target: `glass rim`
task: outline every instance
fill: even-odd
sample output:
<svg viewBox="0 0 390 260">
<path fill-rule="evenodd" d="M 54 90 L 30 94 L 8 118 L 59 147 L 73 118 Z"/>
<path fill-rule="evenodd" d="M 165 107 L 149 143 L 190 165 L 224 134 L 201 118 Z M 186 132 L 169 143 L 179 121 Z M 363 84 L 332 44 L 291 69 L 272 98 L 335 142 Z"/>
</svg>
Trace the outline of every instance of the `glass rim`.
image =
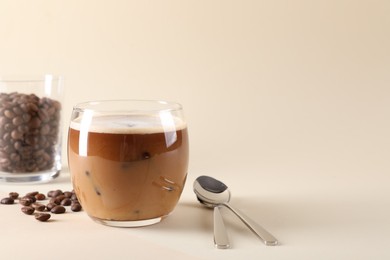
<svg viewBox="0 0 390 260">
<path fill-rule="evenodd" d="M 89 101 L 78 103 L 73 106 L 73 111 L 81 112 L 90 111 L 103 113 L 106 112 L 115 112 L 138 113 L 163 112 L 167 112 L 182 111 L 183 107 L 180 103 L 172 101 L 163 100 L 143 99 L 109 99 L 105 100 L 97 100 Z M 143 108 L 138 109 L 133 107 L 128 109 L 124 108 L 118 109 L 110 109 L 98 107 L 100 105 L 108 104 L 110 103 L 114 103 L 118 104 L 122 103 L 124 104 L 128 103 L 139 104 L 156 104 L 162 106 L 159 108 L 151 108 L 147 109 Z"/>
<path fill-rule="evenodd" d="M 57 81 L 58 80 L 63 80 L 64 77 L 60 75 L 48 74 L 39 74 L 37 75 L 6 75 L 0 76 L 0 82 L 3 83 L 14 83 L 33 82 L 44 82 L 48 79 Z"/>
</svg>

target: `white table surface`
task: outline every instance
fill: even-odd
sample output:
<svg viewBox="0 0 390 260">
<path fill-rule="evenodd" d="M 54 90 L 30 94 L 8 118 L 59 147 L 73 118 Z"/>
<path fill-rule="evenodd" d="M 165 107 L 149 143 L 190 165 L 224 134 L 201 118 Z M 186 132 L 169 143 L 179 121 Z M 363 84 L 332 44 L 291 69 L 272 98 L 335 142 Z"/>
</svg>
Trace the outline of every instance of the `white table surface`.
<svg viewBox="0 0 390 260">
<path fill-rule="evenodd" d="M 380 180 L 368 181 L 369 179 L 361 178 L 351 182 L 341 179 L 335 182 L 331 178 L 320 180 L 308 177 L 300 180 L 284 178 L 279 180 L 277 174 L 265 176 L 261 181 L 255 177 L 244 180 L 231 175 L 225 180 L 232 192 L 232 204 L 262 225 L 282 242 L 279 246 L 267 247 L 229 212 L 223 211 L 231 242 L 231 248 L 224 250 L 216 249 L 213 244 L 212 223 L 212 211 L 201 206 L 196 200 L 192 190 L 192 182 L 199 174 L 191 173 L 181 199 L 177 207 L 169 217 L 159 224 L 140 228 L 114 228 L 95 223 L 83 212 L 74 213 L 69 211 L 61 215 L 52 215 L 52 220 L 45 223 L 36 221 L 32 216 L 24 215 L 20 210 L 20 205 L 0 205 L 1 220 L 0 225 L 0 259 L 183 259 L 389 259 L 390 225 L 390 198 L 388 190 L 389 179 L 386 175 Z M 4 198 L 10 191 L 16 191 L 21 194 L 31 191 L 46 192 L 53 189 L 71 190 L 71 185 L 69 175 L 66 168 L 58 179 L 50 183 L 35 185 L 0 184 L 0 196 Z"/>
</svg>

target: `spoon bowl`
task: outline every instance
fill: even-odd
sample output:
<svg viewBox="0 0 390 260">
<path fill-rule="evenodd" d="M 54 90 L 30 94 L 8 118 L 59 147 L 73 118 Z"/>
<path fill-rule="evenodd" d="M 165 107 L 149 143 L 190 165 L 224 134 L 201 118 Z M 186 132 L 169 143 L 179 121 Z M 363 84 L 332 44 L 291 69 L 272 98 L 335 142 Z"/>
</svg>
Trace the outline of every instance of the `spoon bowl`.
<svg viewBox="0 0 390 260">
<path fill-rule="evenodd" d="M 221 182 L 208 176 L 200 176 L 195 180 L 193 188 L 194 192 L 201 203 L 208 207 L 213 208 L 218 205 L 222 203 L 226 203 L 230 201 L 231 194 L 227 186 Z"/>
</svg>

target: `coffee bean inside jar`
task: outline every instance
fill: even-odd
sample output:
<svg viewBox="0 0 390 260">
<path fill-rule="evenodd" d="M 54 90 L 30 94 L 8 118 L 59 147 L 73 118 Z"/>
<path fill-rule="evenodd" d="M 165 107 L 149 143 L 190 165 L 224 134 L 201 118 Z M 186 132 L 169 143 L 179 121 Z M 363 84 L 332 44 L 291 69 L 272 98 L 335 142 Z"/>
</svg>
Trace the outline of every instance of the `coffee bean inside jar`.
<svg viewBox="0 0 390 260">
<path fill-rule="evenodd" d="M 0 93 L 0 171 L 15 173 L 24 173 L 44 171 L 52 169 L 54 165 L 57 153 L 56 148 L 59 141 L 60 114 L 61 106 L 60 102 L 46 97 L 41 98 L 33 94 L 26 94 L 15 92 L 10 93 Z"/>
</svg>

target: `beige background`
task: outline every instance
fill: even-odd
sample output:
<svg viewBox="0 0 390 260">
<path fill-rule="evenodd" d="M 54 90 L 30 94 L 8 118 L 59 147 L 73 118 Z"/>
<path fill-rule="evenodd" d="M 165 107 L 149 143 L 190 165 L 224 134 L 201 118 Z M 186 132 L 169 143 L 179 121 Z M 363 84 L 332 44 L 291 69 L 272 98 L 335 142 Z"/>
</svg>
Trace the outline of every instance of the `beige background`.
<svg viewBox="0 0 390 260">
<path fill-rule="evenodd" d="M 239 198 L 240 190 L 249 197 L 255 195 L 268 202 L 262 208 L 268 210 L 264 220 L 280 234 L 294 224 L 293 232 L 298 232 L 305 221 L 294 215 L 294 198 L 311 198 L 296 209 L 325 221 L 328 217 L 339 224 L 340 216 L 344 220 L 370 210 L 375 211 L 351 226 L 351 237 L 357 237 L 362 224 L 366 233 L 373 232 L 369 223 L 380 221 L 385 228 L 376 230 L 375 238 L 387 240 L 390 234 L 389 211 L 384 210 L 389 204 L 387 188 L 390 180 L 390 120 L 390 2 L 385 0 L 277 1 L 84 1 L 69 0 L 65 1 L 38 0 L 32 1 L 0 0 L 0 75 L 55 73 L 66 77 L 65 124 L 67 124 L 72 106 L 79 102 L 98 99 L 164 99 L 182 102 L 190 128 L 191 152 L 189 182 L 201 174 L 208 174 L 226 181 Z M 327 206 L 331 212 L 342 211 L 326 217 L 314 214 L 321 204 Z M 382 257 L 387 253 L 375 242 L 375 253 Z M 370 201 L 355 201 L 355 197 L 366 198 L 365 193 L 370 194 Z M 251 206 L 243 197 L 241 205 L 250 210 Z M 285 243 L 294 243 L 294 237 L 286 236 Z M 352 205 L 353 210 L 346 211 L 346 205 Z M 364 240 L 352 246 L 364 245 Z M 365 252 L 370 256 L 370 244 Z M 363 210 L 364 206 L 378 206 Z M 326 224 L 318 232 L 327 230 Z"/>
<path fill-rule="evenodd" d="M 221 164 L 238 161 L 237 169 L 259 163 L 268 172 L 284 166 L 292 173 L 308 172 L 326 176 L 336 168 L 352 172 L 361 176 L 372 170 L 379 171 L 385 166 L 389 152 L 389 134 L 390 64 L 390 3 L 386 1 L 44 1 L 2 1 L 0 5 L 0 71 L 2 75 L 51 73 L 64 75 L 66 79 L 65 123 L 67 123 L 72 105 L 86 100 L 127 98 L 136 99 L 164 99 L 178 101 L 184 105 L 191 132 L 192 150 L 191 168 L 195 170 L 218 170 Z"/>
</svg>

